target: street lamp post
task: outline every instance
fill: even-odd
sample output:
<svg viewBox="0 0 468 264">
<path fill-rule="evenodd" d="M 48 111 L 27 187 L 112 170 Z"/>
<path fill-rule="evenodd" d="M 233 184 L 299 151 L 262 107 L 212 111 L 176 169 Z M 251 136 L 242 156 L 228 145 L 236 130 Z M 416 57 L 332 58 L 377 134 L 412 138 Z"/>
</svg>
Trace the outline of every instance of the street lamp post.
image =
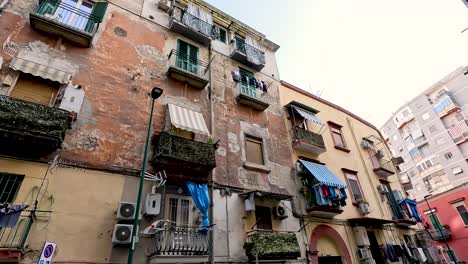
<svg viewBox="0 0 468 264">
<path fill-rule="evenodd" d="M 149 146 L 152 125 L 155 100 L 161 96 L 163 92 L 162 88 L 154 87 L 151 92 L 152 103 L 151 104 L 151 109 L 145 145 L 144 149 L 144 153 L 141 172 L 140 177 L 138 193 L 136 205 L 136 210 L 135 217 L 133 223 L 133 228 L 131 240 L 131 246 L 129 250 L 128 259 L 128 264 L 133 264 L 133 260 L 135 248 L 135 244 L 137 236 L 138 223 L 139 219 L 141 199 L 144 179 L 144 176 L 146 171 L 148 150 Z"/>
<path fill-rule="evenodd" d="M 441 236 L 442 237 L 447 248 L 448 253 L 450 260 L 451 261 L 455 259 L 455 256 L 452 255 L 452 250 L 451 250 L 444 234 L 441 228 L 438 228 L 438 230 Z M 424 199 L 428 207 L 430 214 L 432 214 L 432 209 L 429 204 L 427 198 L 433 195 L 431 194 L 424 196 Z"/>
</svg>

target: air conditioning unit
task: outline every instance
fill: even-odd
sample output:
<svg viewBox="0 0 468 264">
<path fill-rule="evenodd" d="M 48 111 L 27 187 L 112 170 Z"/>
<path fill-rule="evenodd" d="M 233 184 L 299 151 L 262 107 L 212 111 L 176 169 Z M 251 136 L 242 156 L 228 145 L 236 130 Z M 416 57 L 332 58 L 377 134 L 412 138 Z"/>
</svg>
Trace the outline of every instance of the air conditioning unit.
<svg viewBox="0 0 468 264">
<path fill-rule="evenodd" d="M 304 165 L 300 162 L 296 162 L 296 174 L 301 174 L 304 170 Z"/>
<path fill-rule="evenodd" d="M 376 154 L 377 158 L 383 158 L 384 156 L 384 152 L 382 150 L 378 150 Z"/>
<path fill-rule="evenodd" d="M 131 238 L 133 234 L 133 225 L 129 224 L 115 224 L 113 232 L 112 241 L 114 245 L 118 244 L 123 245 L 132 243 L 131 242 Z M 135 243 L 136 242 L 138 242 L 138 237 L 137 235 Z"/>
<path fill-rule="evenodd" d="M 158 8 L 165 11 L 166 12 L 168 12 L 170 10 L 171 6 L 171 2 L 168 0 L 159 0 L 158 4 Z"/>
<path fill-rule="evenodd" d="M 145 209 L 144 214 L 147 215 L 156 216 L 160 214 L 161 208 L 161 194 L 159 193 L 149 193 L 146 195 L 145 204 Z"/>
<path fill-rule="evenodd" d="M 372 144 L 367 140 L 363 139 L 361 142 L 361 146 L 363 149 L 367 149 L 372 148 Z"/>
<path fill-rule="evenodd" d="M 384 194 L 389 192 L 388 187 L 386 185 L 382 184 L 378 185 L 377 186 L 377 190 L 380 192 L 378 193 Z"/>
<path fill-rule="evenodd" d="M 366 248 L 358 248 L 358 249 L 357 253 L 360 260 L 366 260 L 370 258 L 371 256 L 370 250 Z"/>
<path fill-rule="evenodd" d="M 369 204 L 367 203 L 359 203 L 358 205 L 358 209 L 360 213 L 360 214 L 365 215 L 369 214 Z"/>
<path fill-rule="evenodd" d="M 287 218 L 288 216 L 288 214 L 285 207 L 281 206 L 277 206 L 273 208 L 273 213 L 275 217 L 282 220 Z"/>
<path fill-rule="evenodd" d="M 354 226 L 353 229 L 355 239 L 358 246 L 370 246 L 370 242 L 368 237 L 366 228 L 363 226 Z"/>
<path fill-rule="evenodd" d="M 119 204 L 117 212 L 117 219 L 120 220 L 132 220 L 135 218 L 136 212 L 136 203 L 121 201 Z M 141 219 L 141 215 L 139 215 L 140 220 Z"/>
</svg>

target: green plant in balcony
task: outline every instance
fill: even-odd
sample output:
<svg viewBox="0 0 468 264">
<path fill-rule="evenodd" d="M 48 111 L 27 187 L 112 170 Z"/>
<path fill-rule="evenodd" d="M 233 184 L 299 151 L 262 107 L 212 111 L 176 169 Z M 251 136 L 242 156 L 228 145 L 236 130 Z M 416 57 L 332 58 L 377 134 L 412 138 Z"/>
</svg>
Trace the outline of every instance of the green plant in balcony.
<svg viewBox="0 0 468 264">
<path fill-rule="evenodd" d="M 259 259 L 295 259 L 300 257 L 300 250 L 296 235 L 293 233 L 279 233 L 261 232 L 257 232 L 249 237 L 247 242 L 244 244 L 244 248 L 249 259 L 254 259 L 257 254 Z"/>
<path fill-rule="evenodd" d="M 60 142 L 62 142 L 65 136 L 66 131 L 69 126 L 68 112 L 64 110 L 56 108 L 52 108 L 47 106 L 28 102 L 0 95 L 0 128 L 3 130 L 18 132 L 22 134 L 40 137 L 52 138 Z"/>
<path fill-rule="evenodd" d="M 177 136 L 171 134 L 166 132 L 161 132 L 155 146 L 155 160 L 158 160 L 162 158 L 166 158 L 180 161 L 199 165 L 204 167 L 211 168 L 215 167 L 215 148 L 214 144 L 199 142 Z"/>
<path fill-rule="evenodd" d="M 325 146 L 322 135 L 304 129 L 299 127 L 294 127 L 294 134 L 295 140 L 301 140 L 306 141 L 312 144 L 320 147 L 325 148 Z"/>
</svg>

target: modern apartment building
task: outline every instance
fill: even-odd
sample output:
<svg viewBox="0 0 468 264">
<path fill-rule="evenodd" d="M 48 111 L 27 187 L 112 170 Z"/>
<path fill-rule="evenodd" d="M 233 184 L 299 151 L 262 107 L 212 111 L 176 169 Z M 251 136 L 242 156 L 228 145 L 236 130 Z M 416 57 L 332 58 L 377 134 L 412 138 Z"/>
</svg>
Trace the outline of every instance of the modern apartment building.
<svg viewBox="0 0 468 264">
<path fill-rule="evenodd" d="M 456 70 L 419 95 L 400 107 L 384 125 L 381 130 L 392 151 L 393 156 L 401 156 L 405 162 L 399 164 L 400 176 L 408 191 L 417 201 L 421 201 L 427 194 L 436 194 L 450 189 L 468 181 L 468 124 L 468 85 L 467 66 Z"/>
</svg>

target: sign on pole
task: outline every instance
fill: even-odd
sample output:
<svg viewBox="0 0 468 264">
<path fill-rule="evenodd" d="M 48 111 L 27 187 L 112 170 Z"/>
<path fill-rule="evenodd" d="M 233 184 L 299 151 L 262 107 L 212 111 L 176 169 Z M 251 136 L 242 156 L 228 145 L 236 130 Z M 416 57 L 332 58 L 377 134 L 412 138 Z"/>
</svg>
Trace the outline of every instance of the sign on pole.
<svg viewBox="0 0 468 264">
<path fill-rule="evenodd" d="M 54 254 L 56 248 L 56 244 L 55 243 L 46 241 L 44 244 L 41 254 L 38 264 L 52 264 L 52 258 Z"/>
</svg>

